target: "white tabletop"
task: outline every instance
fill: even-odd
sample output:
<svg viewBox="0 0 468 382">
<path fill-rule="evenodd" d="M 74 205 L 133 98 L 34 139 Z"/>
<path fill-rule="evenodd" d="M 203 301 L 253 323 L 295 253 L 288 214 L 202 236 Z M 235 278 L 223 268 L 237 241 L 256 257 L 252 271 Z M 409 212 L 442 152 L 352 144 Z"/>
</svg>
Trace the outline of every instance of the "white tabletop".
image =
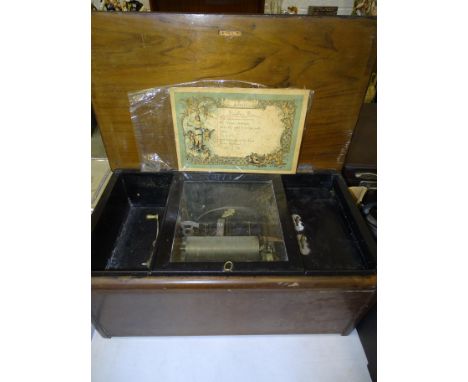
<svg viewBox="0 0 468 382">
<path fill-rule="evenodd" d="M 355 329 L 348 337 L 332 334 L 300 335 L 216 336 L 182 337 L 117 337 L 105 340 L 95 331 L 92 340 L 92 382 L 151 381 L 165 382 L 180 381 L 196 381 L 211 382 L 238 381 L 273 382 L 277 381 L 360 382 L 371 382 L 367 367 L 367 360 Z"/>
</svg>

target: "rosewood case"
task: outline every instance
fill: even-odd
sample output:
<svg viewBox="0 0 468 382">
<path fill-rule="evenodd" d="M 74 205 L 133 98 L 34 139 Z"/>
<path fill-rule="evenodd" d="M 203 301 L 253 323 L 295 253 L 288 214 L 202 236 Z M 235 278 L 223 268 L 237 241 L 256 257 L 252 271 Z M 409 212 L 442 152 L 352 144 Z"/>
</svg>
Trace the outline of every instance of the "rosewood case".
<svg viewBox="0 0 468 382">
<path fill-rule="evenodd" d="M 358 301 L 359 308 L 365 307 L 375 293 L 372 283 L 363 290 L 360 282 L 373 280 L 376 268 L 376 254 L 375 243 L 352 201 L 340 174 L 329 172 L 281 176 L 276 175 L 157 173 L 140 173 L 132 171 L 115 171 L 92 216 L 92 240 L 93 318 L 96 326 L 104 336 L 123 335 L 229 334 L 251 333 L 344 332 L 358 313 L 349 301 Z M 287 257 L 276 261 L 244 261 L 227 254 L 218 261 L 170 261 L 174 248 L 174 238 L 178 223 L 183 185 L 201 181 L 210 188 L 219 189 L 224 185 L 271 184 L 277 204 L 269 207 L 278 210 Z M 304 228 L 302 232 L 308 239 L 310 250 L 308 255 L 301 255 L 291 214 L 301 215 Z M 187 309 L 198 318 L 187 326 L 174 327 L 174 321 L 167 316 L 159 317 L 162 312 L 173 311 L 179 314 Z M 218 315 L 220 309 L 225 313 L 243 311 L 234 326 Z M 273 322 L 263 327 L 250 319 L 266 313 Z M 227 194 L 215 207 L 233 205 Z M 282 313 L 271 310 L 270 299 L 277 300 L 275 309 L 281 308 Z M 300 313 L 309 319 L 297 321 L 291 318 Z M 322 322 L 324 311 L 334 316 Z M 306 288 L 317 283 L 324 283 L 321 288 Z M 232 261 L 232 269 L 226 270 L 226 261 Z M 210 326 L 214 316 L 219 321 L 215 326 Z M 189 301 L 191 297 L 199 301 L 196 305 Z M 158 222 L 146 217 L 159 216 Z"/>
</svg>

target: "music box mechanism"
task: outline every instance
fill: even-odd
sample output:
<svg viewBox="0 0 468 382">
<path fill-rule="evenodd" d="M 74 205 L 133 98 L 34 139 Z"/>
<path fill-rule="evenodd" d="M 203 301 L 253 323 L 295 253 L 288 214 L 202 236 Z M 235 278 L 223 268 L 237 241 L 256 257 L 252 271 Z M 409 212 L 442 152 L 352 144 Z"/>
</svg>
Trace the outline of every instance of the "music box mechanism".
<svg viewBox="0 0 468 382">
<path fill-rule="evenodd" d="M 224 262 L 226 271 L 232 270 L 235 262 L 266 262 L 287 261 L 287 256 L 272 185 L 267 182 L 249 183 L 234 182 L 219 183 L 215 186 L 209 182 L 185 182 L 182 196 L 177 221 L 171 262 Z"/>
</svg>

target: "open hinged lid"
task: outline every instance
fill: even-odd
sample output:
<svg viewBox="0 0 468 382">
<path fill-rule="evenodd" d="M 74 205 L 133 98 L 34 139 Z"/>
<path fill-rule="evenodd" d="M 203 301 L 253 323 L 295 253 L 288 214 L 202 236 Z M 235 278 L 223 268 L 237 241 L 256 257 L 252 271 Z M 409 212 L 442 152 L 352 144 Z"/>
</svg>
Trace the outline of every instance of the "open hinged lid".
<svg viewBox="0 0 468 382">
<path fill-rule="evenodd" d="M 299 168 L 341 169 L 376 57 L 376 20 L 368 18 L 291 16 L 198 15 L 147 13 L 108 13 L 92 12 L 92 101 L 108 156 L 112 168 L 140 168 L 140 161 L 129 109 L 128 93 L 150 88 L 169 86 L 180 83 L 209 80 L 239 81 L 260 84 L 270 88 L 310 89 L 315 91 L 312 109 L 305 122 L 301 149 L 298 160 Z M 177 163 L 175 139 L 170 108 L 165 113 L 168 118 L 155 128 L 173 133 L 165 139 L 154 140 L 155 150 L 161 157 L 168 158 L 170 163 Z"/>
</svg>

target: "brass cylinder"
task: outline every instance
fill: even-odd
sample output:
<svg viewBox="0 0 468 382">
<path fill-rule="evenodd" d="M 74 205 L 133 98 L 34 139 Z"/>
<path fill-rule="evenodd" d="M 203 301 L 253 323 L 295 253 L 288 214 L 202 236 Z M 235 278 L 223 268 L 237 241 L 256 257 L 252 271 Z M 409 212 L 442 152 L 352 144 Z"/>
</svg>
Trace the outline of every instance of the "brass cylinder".
<svg viewBox="0 0 468 382">
<path fill-rule="evenodd" d="M 234 262 L 239 261 L 261 261 L 258 236 L 189 236 L 184 238 L 183 243 L 185 261 L 189 262 L 193 261 L 222 262 L 230 260 Z"/>
</svg>

